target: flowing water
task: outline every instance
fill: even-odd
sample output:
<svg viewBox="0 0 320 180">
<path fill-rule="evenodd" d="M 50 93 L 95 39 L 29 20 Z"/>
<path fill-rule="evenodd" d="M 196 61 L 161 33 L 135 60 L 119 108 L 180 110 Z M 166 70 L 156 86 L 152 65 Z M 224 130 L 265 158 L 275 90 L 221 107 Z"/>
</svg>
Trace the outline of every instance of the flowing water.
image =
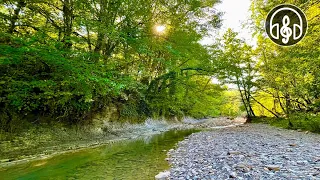
<svg viewBox="0 0 320 180">
<path fill-rule="evenodd" d="M 124 141 L 91 149 L 86 149 L 72 153 L 68 153 L 48 159 L 36 161 L 0 170 L 0 179 L 18 179 L 22 180 L 33 179 L 52 179 L 56 180 L 61 179 L 108 179 L 112 180 L 125 179 L 135 179 L 139 180 L 148 179 L 154 179 L 155 175 L 164 170 L 169 169 L 169 164 L 165 161 L 166 155 L 166 151 L 174 147 L 177 142 L 183 140 L 186 136 L 198 131 L 194 130 L 186 130 L 182 131 L 170 131 L 162 134 L 129 141 Z"/>
</svg>

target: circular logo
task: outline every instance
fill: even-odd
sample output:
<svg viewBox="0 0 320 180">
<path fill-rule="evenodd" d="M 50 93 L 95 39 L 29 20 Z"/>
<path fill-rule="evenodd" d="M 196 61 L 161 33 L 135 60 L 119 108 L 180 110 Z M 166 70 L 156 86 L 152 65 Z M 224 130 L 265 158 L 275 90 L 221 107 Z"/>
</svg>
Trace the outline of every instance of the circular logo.
<svg viewBox="0 0 320 180">
<path fill-rule="evenodd" d="M 283 46 L 290 46 L 295 44 L 302 40 L 306 34 L 308 26 L 306 17 L 302 10 L 297 7 L 293 5 L 287 4 L 283 4 L 276 7 L 270 11 L 268 15 L 266 20 L 265 27 L 267 33 L 270 39 L 277 44 Z"/>
</svg>

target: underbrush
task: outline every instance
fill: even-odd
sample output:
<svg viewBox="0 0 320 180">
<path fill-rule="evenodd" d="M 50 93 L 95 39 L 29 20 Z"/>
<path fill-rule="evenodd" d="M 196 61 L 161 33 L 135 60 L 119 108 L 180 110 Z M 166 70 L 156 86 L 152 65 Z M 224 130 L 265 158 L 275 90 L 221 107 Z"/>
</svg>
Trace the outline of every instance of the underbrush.
<svg viewBox="0 0 320 180">
<path fill-rule="evenodd" d="M 289 129 L 300 130 L 308 131 L 316 133 L 320 133 L 320 115 L 310 114 L 293 114 L 295 115 L 291 115 L 287 118 L 264 117 L 260 117 L 254 118 L 252 122 L 255 123 L 264 123 L 269 124 L 273 126 Z"/>
<path fill-rule="evenodd" d="M 111 104 L 116 104 L 122 116 L 137 116 L 136 109 L 127 112 L 129 104 L 135 107 L 144 102 L 138 92 L 146 87 L 130 76 L 122 74 L 120 70 L 113 68 L 114 64 L 106 62 L 103 57 L 94 53 L 90 53 L 74 50 L 66 50 L 59 48 L 61 44 L 54 42 L 48 42 L 48 44 L 38 44 L 39 37 L 21 38 L 12 37 L 6 34 L 1 33 L 0 44 L 0 129 L 9 132 L 17 132 L 16 126 L 24 121 L 29 122 L 50 121 L 63 122 L 73 125 L 81 123 L 90 123 L 91 116 L 102 110 Z"/>
</svg>

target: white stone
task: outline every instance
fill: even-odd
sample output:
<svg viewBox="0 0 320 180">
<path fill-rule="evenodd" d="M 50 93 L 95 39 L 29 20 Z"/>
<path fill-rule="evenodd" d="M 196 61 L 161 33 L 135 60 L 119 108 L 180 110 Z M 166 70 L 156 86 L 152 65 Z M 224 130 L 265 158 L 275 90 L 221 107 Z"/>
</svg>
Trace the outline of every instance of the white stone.
<svg viewBox="0 0 320 180">
<path fill-rule="evenodd" d="M 236 178 L 237 177 L 237 173 L 235 172 L 231 172 L 229 177 L 232 178 Z"/>
<path fill-rule="evenodd" d="M 164 171 L 166 172 L 162 172 L 155 176 L 155 179 L 158 180 L 165 180 L 169 179 L 170 173 L 169 171 Z"/>
</svg>

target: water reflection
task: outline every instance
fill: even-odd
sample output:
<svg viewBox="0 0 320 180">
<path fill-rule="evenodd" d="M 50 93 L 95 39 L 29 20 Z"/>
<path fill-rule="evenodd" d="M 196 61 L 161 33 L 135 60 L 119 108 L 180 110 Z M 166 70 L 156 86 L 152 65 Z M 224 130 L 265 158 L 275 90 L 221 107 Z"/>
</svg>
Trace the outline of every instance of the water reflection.
<svg viewBox="0 0 320 180">
<path fill-rule="evenodd" d="M 159 172 L 169 168 L 167 163 L 164 159 L 166 158 L 166 153 L 162 150 L 168 150 L 174 147 L 174 145 L 185 137 L 196 131 L 197 130 L 187 130 L 183 131 L 171 131 L 158 135 L 146 137 L 131 141 L 124 141 L 108 145 L 93 149 L 89 149 L 57 156 L 53 158 L 12 167 L 6 170 L 0 172 L 0 179 L 66 179 L 150 179 L 154 179 L 154 176 Z"/>
</svg>

